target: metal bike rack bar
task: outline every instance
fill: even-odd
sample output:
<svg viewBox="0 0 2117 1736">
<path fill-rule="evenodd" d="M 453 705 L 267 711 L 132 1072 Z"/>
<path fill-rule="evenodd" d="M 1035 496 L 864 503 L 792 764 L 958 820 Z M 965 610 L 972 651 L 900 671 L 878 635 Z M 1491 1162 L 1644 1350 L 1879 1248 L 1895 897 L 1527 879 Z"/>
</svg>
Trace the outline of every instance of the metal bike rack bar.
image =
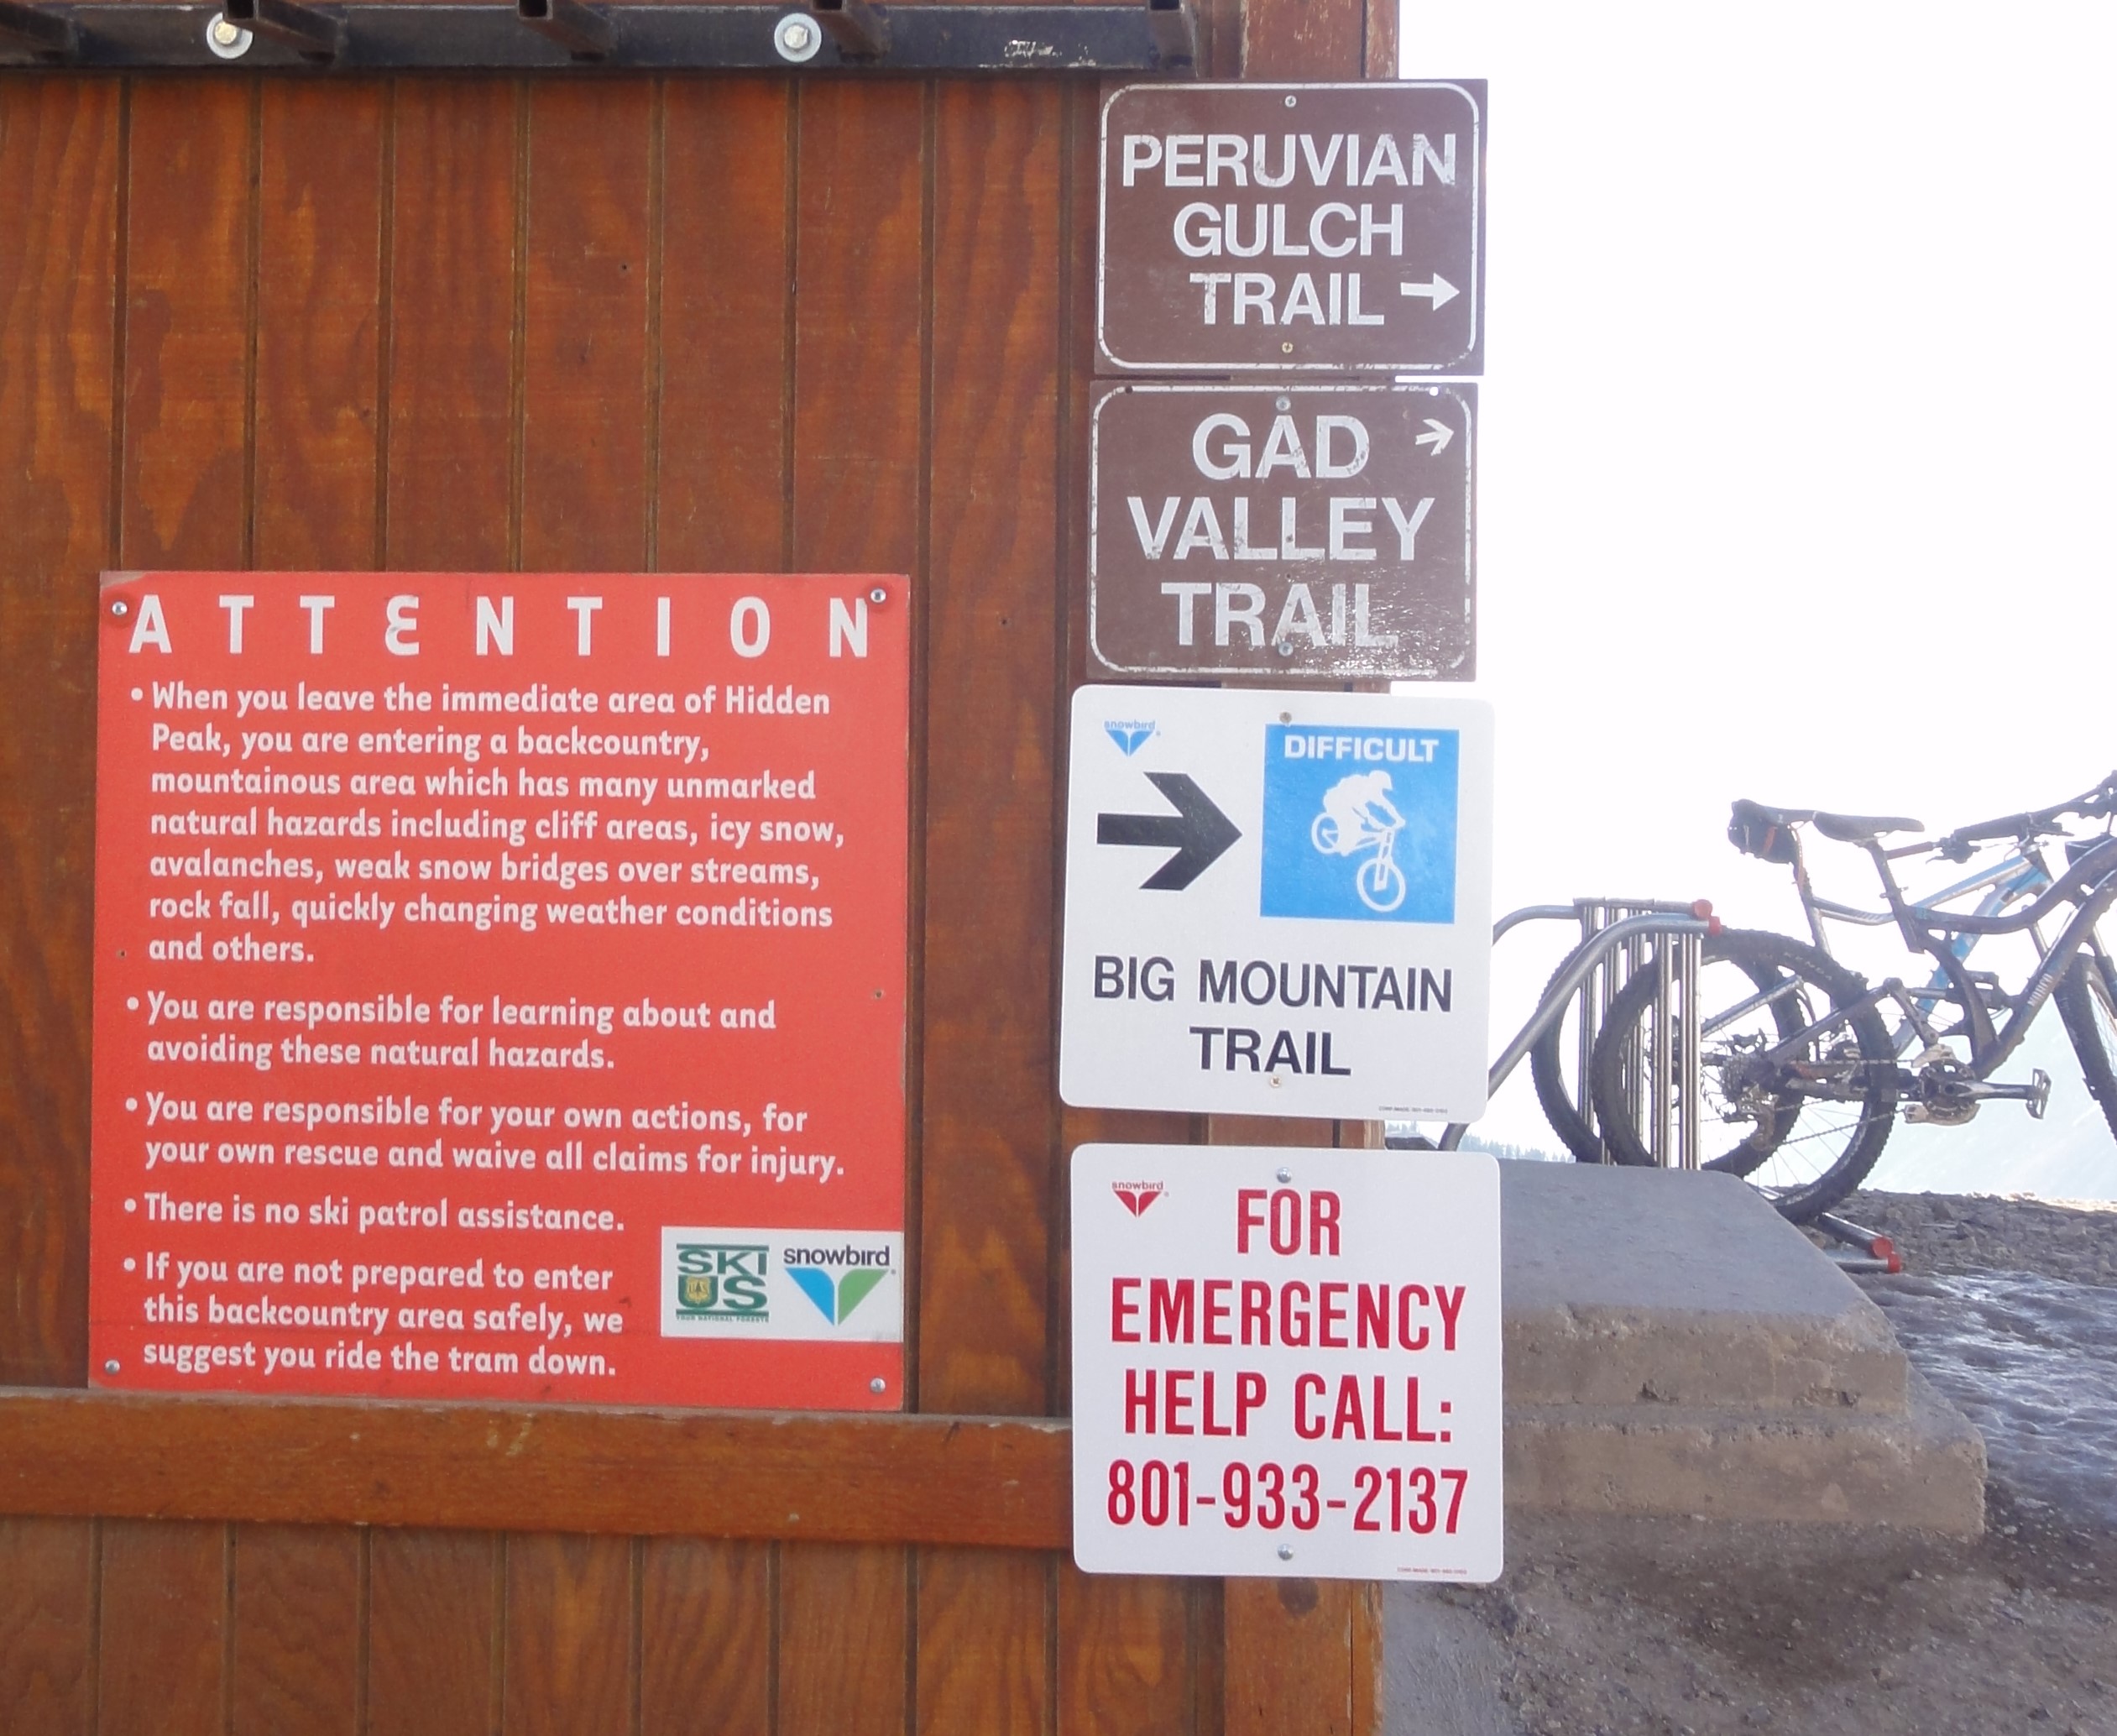
<svg viewBox="0 0 2117 1736">
<path fill-rule="evenodd" d="M 303 0 L 228 0 L 222 4 L 170 3 L 170 0 L 0 0 L 0 71 L 65 67 L 128 71 L 243 69 L 322 75 L 408 71 L 637 72 L 750 71 L 930 73 L 1135 72 L 1189 77 L 1195 74 L 1195 0 L 1136 0 L 1128 4 L 868 4 L 865 0 L 817 0 L 813 8 L 799 5 L 651 3 L 651 0 L 504 0 L 499 4 L 427 3 L 427 0 L 359 0 L 334 5 Z"/>
<path fill-rule="evenodd" d="M 1673 1153 L 1665 1130 L 1654 1148 L 1657 1161 L 1696 1169 L 1699 1163 L 1696 981 L 1702 939 L 1718 928 L 1711 918 L 1674 913 L 1695 909 L 1696 906 L 1661 906 L 1603 923 L 1599 917 L 1613 902 L 1584 900 L 1574 906 L 1533 906 L 1510 914 L 1495 925 L 1494 940 L 1526 920 L 1580 918 L 1586 933 L 1550 986 L 1537 1009 L 1488 1069 L 1488 1095 L 1497 1091 L 1543 1035 L 1561 1018 L 1574 996 L 1592 993 L 1606 1011 L 1607 1002 L 1591 981 L 1616 954 L 1628 953 L 1636 960 L 1645 942 L 1657 936 L 1676 937 L 1678 947 L 1657 949 L 1670 975 L 1660 982 L 1657 1004 L 1665 1020 L 1671 1016 L 1670 989 L 1676 990 L 1673 1033 L 1683 1059 L 1682 1099 L 1675 1122 Z M 1667 1106 L 1678 1080 L 1667 1070 L 1671 1044 L 1666 1036 L 1654 1045 L 1657 1064 L 1653 1084 L 1665 1131 Z M 1457 1150 L 1470 1123 L 1451 1123 L 1444 1132 L 1435 1148 Z M 1583 1061 L 1581 1090 L 1586 1090 L 1586 1064 Z"/>
</svg>

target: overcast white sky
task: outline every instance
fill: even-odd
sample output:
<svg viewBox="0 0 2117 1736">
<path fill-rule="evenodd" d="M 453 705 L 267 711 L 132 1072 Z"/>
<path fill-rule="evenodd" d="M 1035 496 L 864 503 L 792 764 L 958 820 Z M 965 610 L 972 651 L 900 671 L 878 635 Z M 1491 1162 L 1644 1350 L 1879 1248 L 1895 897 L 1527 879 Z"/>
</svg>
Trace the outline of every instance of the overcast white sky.
<svg viewBox="0 0 2117 1736">
<path fill-rule="evenodd" d="M 1913 815 L 1941 827 L 2073 794 L 2117 766 L 2110 478 L 2117 466 L 2117 283 L 2109 82 L 2117 71 L 2117 7 L 1786 1 L 1763 5 L 1411 0 L 1403 11 L 1404 74 L 1489 79 L 1487 350 L 1480 450 L 1480 692 L 1499 717 L 1496 909 L 1595 892 L 1710 897 L 1734 920 L 1798 928 L 1785 871 L 1738 856 L 1722 838 L 1730 797 Z M 1503 944 L 1496 979 L 1495 1048 L 1519 1022 L 1560 949 L 1551 932 Z M 1481 1132 L 1550 1145 L 1524 1083 L 1500 1099 Z M 1862 860 L 1838 865 L 1841 893 L 1869 890 Z"/>
</svg>

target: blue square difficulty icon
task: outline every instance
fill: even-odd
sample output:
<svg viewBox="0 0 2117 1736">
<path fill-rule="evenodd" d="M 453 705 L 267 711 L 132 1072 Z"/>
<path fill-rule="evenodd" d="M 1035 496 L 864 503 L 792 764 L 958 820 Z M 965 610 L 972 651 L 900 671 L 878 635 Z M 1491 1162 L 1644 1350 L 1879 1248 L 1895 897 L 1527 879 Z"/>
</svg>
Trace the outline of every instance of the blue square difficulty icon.
<svg viewBox="0 0 2117 1736">
<path fill-rule="evenodd" d="M 1267 917 L 1445 923 L 1455 921 L 1459 751 L 1456 730 L 1276 724 L 1266 730 L 1260 912 Z"/>
</svg>

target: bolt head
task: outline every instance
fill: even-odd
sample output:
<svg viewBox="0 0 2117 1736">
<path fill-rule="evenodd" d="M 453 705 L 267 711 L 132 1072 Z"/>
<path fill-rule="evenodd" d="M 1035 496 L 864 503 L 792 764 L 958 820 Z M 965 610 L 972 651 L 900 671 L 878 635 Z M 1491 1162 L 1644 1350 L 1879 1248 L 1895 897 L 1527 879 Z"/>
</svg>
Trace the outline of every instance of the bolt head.
<svg viewBox="0 0 2117 1736">
<path fill-rule="evenodd" d="M 789 13 L 781 18 L 774 29 L 774 47 L 783 60 L 797 64 L 803 63 L 813 58 L 820 50 L 822 40 L 821 29 L 810 18 L 799 13 Z"/>
<path fill-rule="evenodd" d="M 1290 1184 L 1293 1179 L 1293 1173 L 1288 1167 L 1281 1167 L 1276 1172 L 1276 1179 L 1283 1184 Z"/>
<path fill-rule="evenodd" d="M 111 605 L 111 613 L 114 618 L 123 619 L 130 613 L 130 606 L 128 601 L 122 597 L 113 600 Z"/>
<path fill-rule="evenodd" d="M 1288 411 L 1290 408 L 1290 399 L 1283 395 L 1275 398 L 1275 409 L 1282 412 Z"/>
<path fill-rule="evenodd" d="M 886 1381 L 882 1378 L 878 1376 L 870 1379 L 869 1385 L 870 1392 L 879 1395 L 886 1390 Z"/>
<path fill-rule="evenodd" d="M 1278 1548 L 1278 1557 L 1283 1561 L 1289 1561 L 1293 1558 L 1294 1551 L 1290 1545 L 1282 1544 Z"/>
<path fill-rule="evenodd" d="M 869 595 L 870 602 L 878 604 L 886 602 L 889 595 L 886 588 L 877 586 L 870 590 Z"/>
<path fill-rule="evenodd" d="M 1291 340 L 1282 342 L 1281 348 L 1282 353 L 1287 354 L 1292 354 L 1294 346 Z"/>
<path fill-rule="evenodd" d="M 115 1358 L 107 1360 L 103 1365 L 103 1369 L 106 1373 L 113 1375 L 120 1372 L 120 1362 Z"/>
<path fill-rule="evenodd" d="M 1290 642 L 1283 640 L 1278 642 L 1275 647 L 1277 654 L 1283 657 L 1292 656 L 1294 648 Z"/>
<path fill-rule="evenodd" d="M 1284 106 L 1288 108 L 1292 109 L 1297 106 L 1297 97 L 1293 94 L 1288 94 L 1284 99 Z"/>
<path fill-rule="evenodd" d="M 253 32 L 227 18 L 223 13 L 217 13 L 206 23 L 205 35 L 209 50 L 217 57 L 225 60 L 236 60 L 245 55 L 254 41 Z"/>
</svg>

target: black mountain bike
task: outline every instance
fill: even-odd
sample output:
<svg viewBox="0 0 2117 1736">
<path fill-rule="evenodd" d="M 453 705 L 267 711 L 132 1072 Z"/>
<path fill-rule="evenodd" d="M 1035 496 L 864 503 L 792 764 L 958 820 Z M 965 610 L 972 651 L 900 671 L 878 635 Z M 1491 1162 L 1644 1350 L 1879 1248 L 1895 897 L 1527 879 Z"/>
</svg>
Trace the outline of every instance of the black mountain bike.
<svg viewBox="0 0 2117 1736">
<path fill-rule="evenodd" d="M 2117 772 L 2073 801 L 1892 846 L 1884 838 L 1925 829 L 1916 820 L 1734 804 L 1728 836 L 1744 852 L 1791 868 L 1814 944 L 1764 932 L 1728 931 L 1704 940 L 1698 996 L 1698 1069 L 1708 1167 L 1743 1175 L 1798 1222 L 1842 1200 L 1874 1168 L 1900 1106 L 1908 1120 L 1958 1126 L 1989 1101 L 2019 1101 L 2041 1119 L 2051 1084 L 2039 1069 L 2026 1085 L 1993 1082 L 2048 1000 L 2054 998 L 2092 1092 L 2117 1134 L 2117 969 L 2095 926 L 2117 899 Z M 1660 999 L 1657 971 L 1642 967 L 1614 996 L 1591 1059 L 1591 1092 L 1603 1145 L 1618 1163 L 1648 1163 L 1646 1092 L 1656 1045 L 1667 1045 L 1674 1064 L 1659 1076 L 1681 1080 L 1681 1020 Z M 1831 957 L 1826 922 L 1895 928 L 1907 949 L 1933 961 L 1931 977 L 1916 987 L 1895 976 L 1874 986 Z M 1886 907 L 1867 911 L 1817 897 L 1809 881 L 1801 834 L 1807 825 L 1825 839 L 1865 850 L 1876 869 Z M 1965 864 L 2004 842 L 1999 858 L 1920 903 L 1906 900 L 1892 864 L 1916 855 Z M 2026 933 L 2039 954 L 2027 980 L 2015 991 L 1967 961 L 1984 936 Z M 2083 824 L 2097 821 L 2102 835 L 2082 836 Z"/>
</svg>

